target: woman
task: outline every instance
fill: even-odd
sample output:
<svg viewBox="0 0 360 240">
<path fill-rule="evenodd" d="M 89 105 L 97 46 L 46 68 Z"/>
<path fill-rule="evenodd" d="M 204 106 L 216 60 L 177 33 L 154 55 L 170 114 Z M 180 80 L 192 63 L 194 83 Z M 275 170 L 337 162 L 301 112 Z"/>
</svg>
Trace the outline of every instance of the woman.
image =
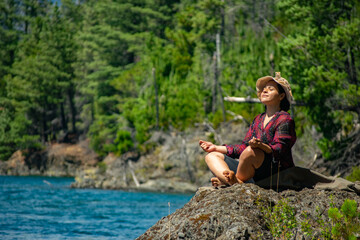
<svg viewBox="0 0 360 240">
<path fill-rule="evenodd" d="M 295 124 L 288 112 L 292 98 L 291 88 L 287 80 L 281 77 L 278 71 L 275 78 L 268 76 L 258 79 L 256 85 L 258 96 L 261 102 L 265 105 L 266 111 L 255 118 L 248 131 L 241 145 L 224 145 L 222 146 L 201 140 L 199 142 L 200 147 L 209 154 L 204 158 L 209 168 L 215 176 L 211 179 L 212 185 L 216 187 L 222 185 L 231 185 L 238 183 L 258 181 L 268 177 L 274 173 L 294 166 L 291 150 L 296 141 Z M 238 161 L 233 158 L 239 158 Z"/>
</svg>

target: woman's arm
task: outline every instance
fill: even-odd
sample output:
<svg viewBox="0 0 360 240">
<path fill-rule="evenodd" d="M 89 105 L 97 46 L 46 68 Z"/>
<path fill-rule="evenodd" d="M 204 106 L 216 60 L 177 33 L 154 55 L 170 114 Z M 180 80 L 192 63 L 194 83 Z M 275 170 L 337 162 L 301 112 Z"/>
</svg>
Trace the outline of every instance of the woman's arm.
<svg viewBox="0 0 360 240">
<path fill-rule="evenodd" d="M 262 142 L 261 141 L 261 140 L 256 138 L 252 138 L 249 142 L 249 145 L 253 148 L 258 148 L 262 150 L 266 153 L 272 153 L 272 148 L 268 145 Z"/>
<path fill-rule="evenodd" d="M 288 154 L 293 145 L 295 144 L 296 140 L 295 124 L 293 120 L 289 117 L 286 118 L 281 120 L 278 125 L 275 132 L 273 140 L 269 145 L 272 149 L 275 158 L 277 158 L 281 155 L 284 154 Z"/>
<path fill-rule="evenodd" d="M 213 143 L 201 140 L 199 142 L 200 147 L 206 152 L 219 152 L 225 154 L 227 153 L 227 149 L 226 146 L 221 146 L 213 144 Z"/>
</svg>

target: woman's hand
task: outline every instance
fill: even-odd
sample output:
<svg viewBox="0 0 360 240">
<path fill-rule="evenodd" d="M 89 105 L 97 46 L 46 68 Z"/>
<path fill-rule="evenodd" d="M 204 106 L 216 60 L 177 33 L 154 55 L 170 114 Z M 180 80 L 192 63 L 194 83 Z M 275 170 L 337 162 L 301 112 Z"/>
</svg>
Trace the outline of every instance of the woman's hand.
<svg viewBox="0 0 360 240">
<path fill-rule="evenodd" d="M 261 140 L 254 137 L 248 142 L 251 147 L 254 148 L 260 148 L 261 142 Z"/>
<path fill-rule="evenodd" d="M 216 151 L 216 145 L 210 142 L 205 141 L 201 140 L 199 142 L 200 147 L 206 152 L 210 152 L 208 153 L 215 151 Z"/>
<path fill-rule="evenodd" d="M 250 147 L 256 149 L 254 148 L 258 148 L 262 150 L 266 153 L 271 153 L 272 151 L 271 147 L 270 146 L 266 144 L 261 142 L 261 140 L 254 137 L 248 142 Z"/>
</svg>

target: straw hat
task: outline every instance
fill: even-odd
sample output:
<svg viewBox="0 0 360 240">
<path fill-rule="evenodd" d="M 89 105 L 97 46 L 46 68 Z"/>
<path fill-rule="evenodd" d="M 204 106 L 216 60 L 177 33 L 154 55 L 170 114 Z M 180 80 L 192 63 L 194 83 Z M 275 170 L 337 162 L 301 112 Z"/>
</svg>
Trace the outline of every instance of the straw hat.
<svg viewBox="0 0 360 240">
<path fill-rule="evenodd" d="M 267 83 L 272 80 L 281 85 L 285 91 L 286 97 L 289 103 L 292 103 L 293 98 L 290 85 L 287 80 L 281 77 L 280 72 L 276 72 L 276 77 L 266 76 L 258 79 L 256 83 L 256 87 L 258 95 L 260 94 Z"/>
</svg>

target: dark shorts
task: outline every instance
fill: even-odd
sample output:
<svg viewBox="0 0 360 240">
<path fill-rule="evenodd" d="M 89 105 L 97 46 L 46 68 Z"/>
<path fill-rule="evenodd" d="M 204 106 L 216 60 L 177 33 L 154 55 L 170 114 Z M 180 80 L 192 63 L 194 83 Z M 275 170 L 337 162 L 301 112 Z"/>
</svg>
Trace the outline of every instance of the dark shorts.
<svg viewBox="0 0 360 240">
<path fill-rule="evenodd" d="M 271 154 L 266 154 L 265 152 L 265 156 L 263 164 L 258 168 L 255 170 L 255 174 L 253 178 L 254 182 L 259 181 L 268 177 L 277 172 L 277 166 L 278 165 L 273 162 L 273 158 Z M 235 172 L 236 174 L 239 161 L 228 156 L 224 154 L 225 158 L 225 161 L 229 167 L 229 169 Z"/>
</svg>

